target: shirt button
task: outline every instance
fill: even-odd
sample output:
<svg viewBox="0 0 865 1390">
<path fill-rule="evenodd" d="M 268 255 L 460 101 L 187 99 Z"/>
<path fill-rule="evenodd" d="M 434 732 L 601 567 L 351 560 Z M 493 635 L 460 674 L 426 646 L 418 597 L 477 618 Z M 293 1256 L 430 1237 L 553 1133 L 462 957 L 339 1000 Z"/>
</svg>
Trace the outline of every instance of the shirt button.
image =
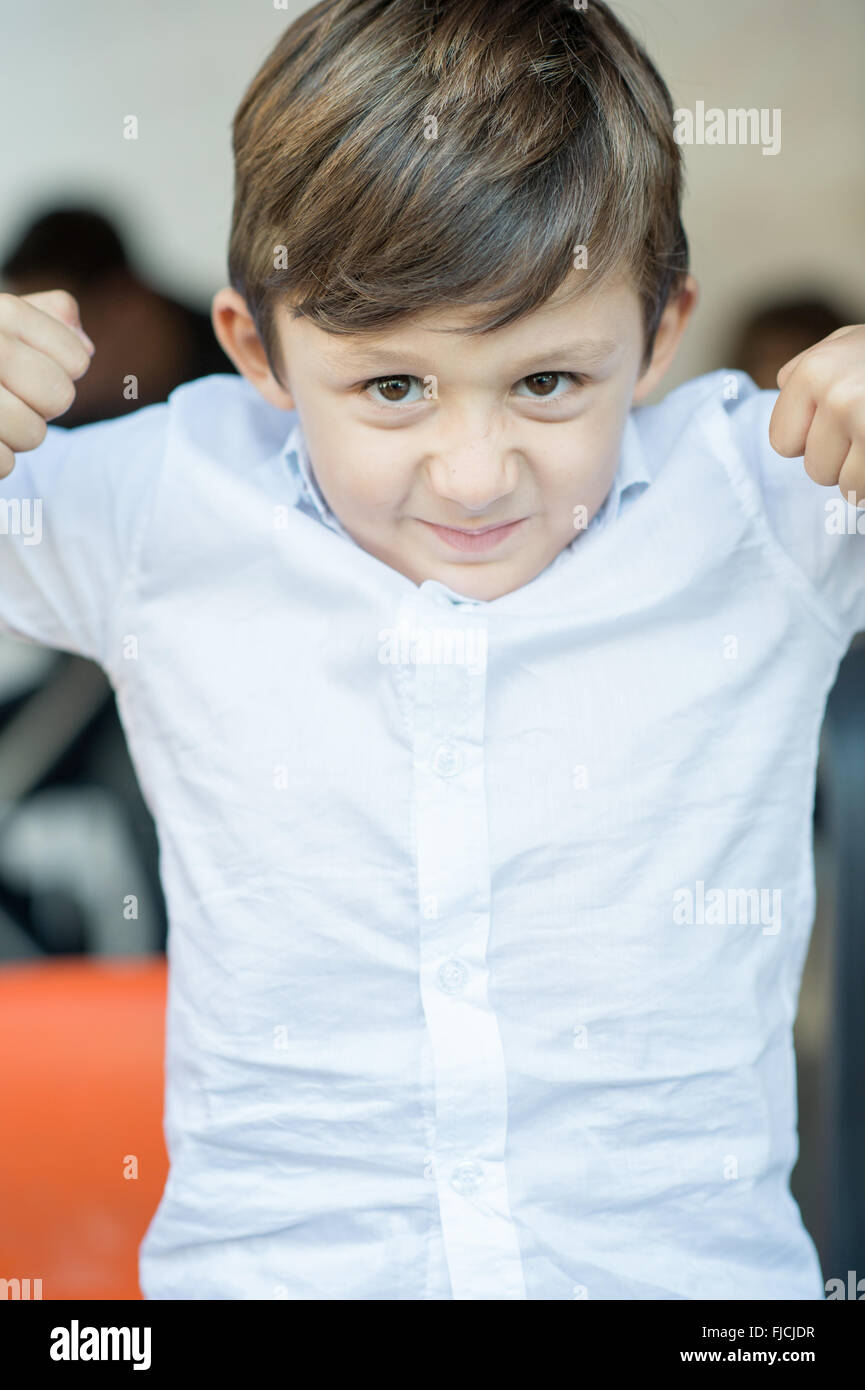
<svg viewBox="0 0 865 1390">
<path fill-rule="evenodd" d="M 484 1179 L 483 1171 L 480 1165 L 471 1159 L 460 1163 L 453 1169 L 451 1176 L 451 1184 L 461 1195 L 469 1195 L 475 1192 L 481 1185 Z"/>
<path fill-rule="evenodd" d="M 451 959 L 442 964 L 438 971 L 438 985 L 445 993 L 452 994 L 460 993 L 464 989 L 468 976 L 468 970 L 460 960 Z"/>
<path fill-rule="evenodd" d="M 452 777 L 458 773 L 462 764 L 461 754 L 454 744 L 445 741 L 439 745 L 435 751 L 432 762 L 433 769 L 440 777 Z"/>
</svg>

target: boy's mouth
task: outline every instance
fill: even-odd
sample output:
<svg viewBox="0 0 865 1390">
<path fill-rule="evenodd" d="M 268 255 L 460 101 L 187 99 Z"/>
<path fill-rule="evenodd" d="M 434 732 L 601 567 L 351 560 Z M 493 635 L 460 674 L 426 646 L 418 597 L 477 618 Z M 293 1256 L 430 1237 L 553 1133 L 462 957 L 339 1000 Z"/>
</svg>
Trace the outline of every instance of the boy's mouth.
<svg viewBox="0 0 865 1390">
<path fill-rule="evenodd" d="M 497 545 L 516 530 L 527 518 L 522 518 L 515 521 L 481 528 L 466 529 L 445 527 L 429 522 L 421 522 L 435 533 L 447 544 L 456 549 L 472 552 L 486 551 Z"/>
</svg>

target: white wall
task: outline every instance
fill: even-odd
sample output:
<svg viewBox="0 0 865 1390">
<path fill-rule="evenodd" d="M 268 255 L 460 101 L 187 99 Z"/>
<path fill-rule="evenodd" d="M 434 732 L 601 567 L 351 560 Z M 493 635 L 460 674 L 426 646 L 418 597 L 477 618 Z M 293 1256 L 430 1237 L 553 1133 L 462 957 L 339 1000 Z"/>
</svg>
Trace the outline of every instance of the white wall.
<svg viewBox="0 0 865 1390">
<path fill-rule="evenodd" d="M 865 320 L 865 1 L 833 0 L 829 5 L 800 0 L 627 0 L 614 8 L 651 54 L 670 89 L 675 106 L 693 110 L 697 101 L 721 108 L 781 109 L 781 151 L 774 158 L 751 146 L 693 146 L 685 148 L 687 187 L 683 218 L 691 246 L 692 266 L 702 288 L 702 301 L 665 388 L 721 364 L 731 328 L 745 308 L 767 295 L 808 286 L 835 296 L 854 322 Z"/>
<path fill-rule="evenodd" d="M 250 78 L 286 24 L 306 7 L 305 0 L 288 0 L 282 9 L 262 0 L 41 0 L 4 0 L 0 10 L 0 253 L 6 250 L 21 223 L 44 201 L 87 198 L 106 203 L 121 215 L 139 264 L 171 292 L 205 302 L 224 280 L 232 185 L 230 125 L 234 109 Z M 677 106 L 762 107 L 782 110 L 782 150 L 774 159 L 755 147 L 696 146 L 687 150 L 688 190 L 684 217 L 704 298 L 667 386 L 717 365 L 736 313 L 763 293 L 808 284 L 835 292 L 855 320 L 865 317 L 865 9 L 864 0 L 834 0 L 827 6 L 804 0 L 628 0 L 613 6 L 648 49 L 666 79 Z M 138 116 L 141 136 L 133 142 L 122 138 L 124 116 Z"/>
</svg>

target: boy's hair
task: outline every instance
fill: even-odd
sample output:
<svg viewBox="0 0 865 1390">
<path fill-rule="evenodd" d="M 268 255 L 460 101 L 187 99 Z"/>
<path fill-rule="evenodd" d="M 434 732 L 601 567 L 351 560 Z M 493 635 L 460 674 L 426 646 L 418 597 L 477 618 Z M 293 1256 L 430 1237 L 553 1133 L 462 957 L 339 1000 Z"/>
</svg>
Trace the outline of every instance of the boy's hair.
<svg viewBox="0 0 865 1390">
<path fill-rule="evenodd" d="M 333 334 L 378 330 L 413 313 L 448 307 L 478 309 L 467 332 L 488 332 L 518 319 L 547 300 L 574 269 L 579 245 L 587 248 L 579 292 L 624 269 L 642 300 L 646 365 L 666 301 L 679 290 L 688 268 L 688 247 L 680 215 L 682 170 L 669 91 L 647 55 L 601 0 L 581 9 L 564 0 L 322 0 L 288 28 L 248 88 L 234 119 L 235 196 L 229 253 L 230 284 L 244 297 L 278 381 L 282 373 L 274 311 L 281 301 Z"/>
</svg>

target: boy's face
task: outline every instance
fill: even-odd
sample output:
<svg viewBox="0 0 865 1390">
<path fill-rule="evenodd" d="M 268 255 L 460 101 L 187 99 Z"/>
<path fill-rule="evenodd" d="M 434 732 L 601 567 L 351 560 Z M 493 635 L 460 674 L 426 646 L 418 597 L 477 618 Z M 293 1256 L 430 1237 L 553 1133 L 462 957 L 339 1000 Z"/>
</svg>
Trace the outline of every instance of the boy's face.
<svg viewBox="0 0 865 1390">
<path fill-rule="evenodd" d="M 625 420 L 634 400 L 649 393 L 666 364 L 652 363 L 635 394 L 643 350 L 642 314 L 638 295 L 627 281 L 620 280 L 567 303 L 568 284 L 541 308 L 513 324 L 485 335 L 459 334 L 453 328 L 470 320 L 455 310 L 414 317 L 379 335 L 332 335 L 280 308 L 277 324 L 290 401 L 297 408 L 317 484 L 340 523 L 360 546 L 417 584 L 433 577 L 464 596 L 488 601 L 520 588 L 540 574 L 592 519 L 607 495 L 617 468 Z M 255 384 L 273 401 L 275 386 L 267 390 L 254 372 Z"/>
</svg>

